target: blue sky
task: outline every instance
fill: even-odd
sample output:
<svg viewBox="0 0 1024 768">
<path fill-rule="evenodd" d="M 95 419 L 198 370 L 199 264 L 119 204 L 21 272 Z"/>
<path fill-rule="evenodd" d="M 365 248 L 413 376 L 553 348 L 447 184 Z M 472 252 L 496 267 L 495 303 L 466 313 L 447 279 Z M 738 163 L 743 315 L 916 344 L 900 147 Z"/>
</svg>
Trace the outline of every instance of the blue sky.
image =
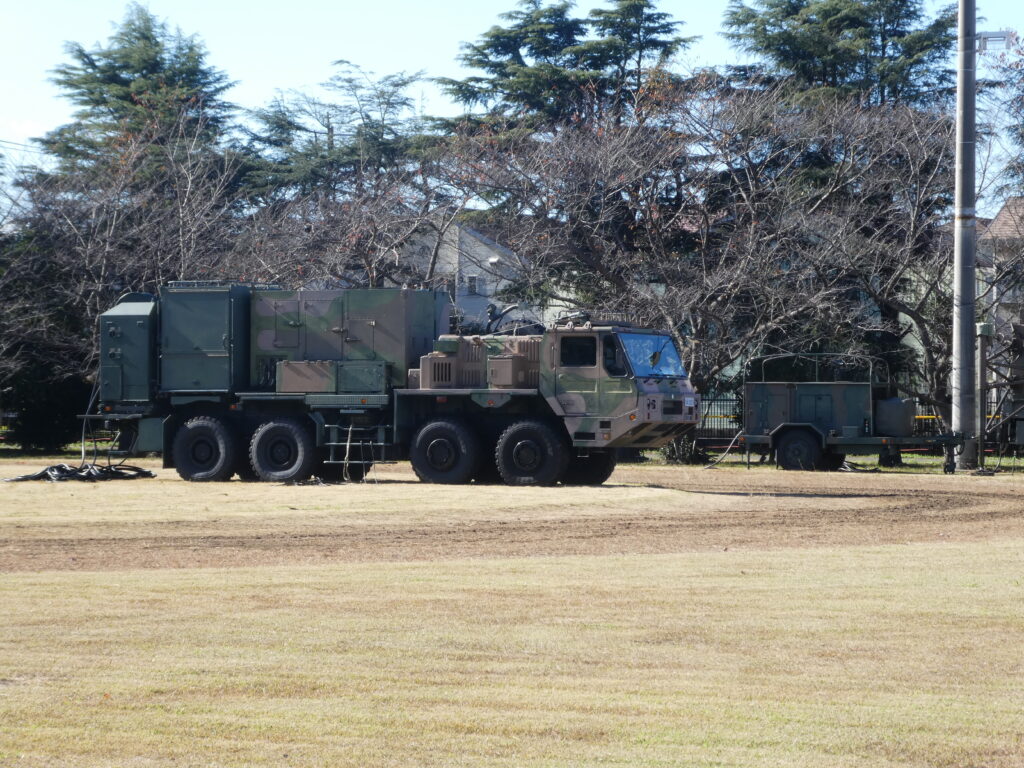
<svg viewBox="0 0 1024 768">
<path fill-rule="evenodd" d="M 455 60 L 462 42 L 471 41 L 500 20 L 498 15 L 515 7 L 515 0 L 377 0 L 289 0 L 150 0 L 143 5 L 187 34 L 196 34 L 207 46 L 210 62 L 239 83 L 226 97 L 245 108 L 265 105 L 279 90 L 311 90 L 332 74 L 332 62 L 342 58 L 376 74 L 424 70 L 428 76 L 464 76 Z M 51 70 L 65 60 L 64 42 L 77 41 L 88 47 L 105 41 L 126 10 L 126 0 L 5 0 L 0 18 L 0 104 L 0 141 L 22 143 L 70 120 L 72 109 L 49 80 Z M 685 23 L 681 33 L 703 38 L 678 59 L 681 69 L 748 60 L 720 37 L 720 24 L 728 0 L 685 1 L 661 0 L 659 8 Z M 988 18 L 978 29 L 1024 28 L 1024 15 L 1017 0 L 979 0 L 979 12 Z M 452 110 L 434 88 L 426 83 L 415 95 L 428 113 L 443 114 Z M 601 0 L 577 2 L 578 13 L 605 5 Z M 0 151 L 14 161 L 20 153 L 16 146 L 1 144 Z M 941 5 L 929 0 L 929 8 Z"/>
</svg>

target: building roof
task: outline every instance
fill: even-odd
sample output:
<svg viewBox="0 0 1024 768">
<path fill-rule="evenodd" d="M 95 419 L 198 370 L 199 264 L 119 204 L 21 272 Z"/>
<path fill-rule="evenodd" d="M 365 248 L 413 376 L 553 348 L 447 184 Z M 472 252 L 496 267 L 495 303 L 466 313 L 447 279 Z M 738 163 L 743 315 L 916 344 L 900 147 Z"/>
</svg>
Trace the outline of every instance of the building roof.
<svg viewBox="0 0 1024 768">
<path fill-rule="evenodd" d="M 1016 196 L 1008 198 L 996 216 L 980 234 L 979 240 L 1001 240 L 1024 239 L 1024 196 Z"/>
</svg>

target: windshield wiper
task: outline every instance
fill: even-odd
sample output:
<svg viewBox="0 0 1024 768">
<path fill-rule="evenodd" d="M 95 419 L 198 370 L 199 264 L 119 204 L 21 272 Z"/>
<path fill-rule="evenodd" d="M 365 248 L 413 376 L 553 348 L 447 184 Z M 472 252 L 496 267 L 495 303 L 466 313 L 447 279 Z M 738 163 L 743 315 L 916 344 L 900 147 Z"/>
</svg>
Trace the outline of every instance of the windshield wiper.
<svg viewBox="0 0 1024 768">
<path fill-rule="evenodd" d="M 671 340 L 670 336 L 666 338 L 661 347 L 650 355 L 649 360 L 650 367 L 656 367 L 660 361 L 662 353 Z"/>
</svg>

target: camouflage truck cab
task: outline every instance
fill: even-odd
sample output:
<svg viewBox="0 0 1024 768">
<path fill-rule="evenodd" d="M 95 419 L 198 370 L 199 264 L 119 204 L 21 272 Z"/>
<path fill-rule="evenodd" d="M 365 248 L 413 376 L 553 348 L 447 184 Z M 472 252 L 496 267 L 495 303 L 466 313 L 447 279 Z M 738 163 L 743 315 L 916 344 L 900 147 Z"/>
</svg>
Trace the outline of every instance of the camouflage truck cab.
<svg viewBox="0 0 1024 768">
<path fill-rule="evenodd" d="M 413 379 L 419 387 L 398 392 L 399 425 L 409 426 L 412 463 L 421 477 L 443 482 L 460 482 L 473 477 L 499 476 L 510 484 L 601 483 L 614 471 L 616 448 L 658 448 L 692 428 L 699 421 L 700 405 L 670 334 L 620 325 L 571 322 L 555 326 L 543 334 L 527 336 L 440 337 L 432 354 L 424 356 Z M 411 431 L 412 424 L 431 424 L 431 414 L 440 409 L 459 426 L 435 427 L 428 440 Z M 450 461 L 463 447 L 484 457 L 463 467 Z"/>
<path fill-rule="evenodd" d="M 509 484 L 602 483 L 615 468 L 615 448 L 657 448 L 693 426 L 699 418 L 699 403 L 670 335 L 619 323 L 563 322 L 539 334 L 524 336 L 496 334 L 468 337 L 448 335 L 448 299 L 445 293 L 403 289 L 304 290 L 226 283 L 174 283 L 162 288 L 158 297 L 131 296 L 103 316 L 105 364 L 101 371 L 100 415 L 122 429 L 124 452 L 162 451 L 165 464 L 189 480 L 259 479 L 273 481 L 298 481 L 313 474 L 330 479 L 361 480 L 375 463 L 408 459 L 421 479 L 445 484 L 502 479 Z"/>
</svg>

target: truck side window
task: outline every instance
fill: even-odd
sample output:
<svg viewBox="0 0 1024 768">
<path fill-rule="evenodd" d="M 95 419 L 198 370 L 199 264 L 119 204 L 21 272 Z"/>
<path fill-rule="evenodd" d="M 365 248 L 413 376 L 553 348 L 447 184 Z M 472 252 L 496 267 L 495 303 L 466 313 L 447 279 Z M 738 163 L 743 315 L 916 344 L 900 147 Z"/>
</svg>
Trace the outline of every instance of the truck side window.
<svg viewBox="0 0 1024 768">
<path fill-rule="evenodd" d="M 614 336 L 608 335 L 603 338 L 603 360 L 605 369 L 608 375 L 618 377 L 627 375 L 624 359 L 619 346 Z"/>
<path fill-rule="evenodd" d="M 592 367 L 597 365 L 597 341 L 595 336 L 566 336 L 561 338 L 560 349 L 560 361 L 562 366 L 582 367 L 587 366 Z"/>
</svg>

